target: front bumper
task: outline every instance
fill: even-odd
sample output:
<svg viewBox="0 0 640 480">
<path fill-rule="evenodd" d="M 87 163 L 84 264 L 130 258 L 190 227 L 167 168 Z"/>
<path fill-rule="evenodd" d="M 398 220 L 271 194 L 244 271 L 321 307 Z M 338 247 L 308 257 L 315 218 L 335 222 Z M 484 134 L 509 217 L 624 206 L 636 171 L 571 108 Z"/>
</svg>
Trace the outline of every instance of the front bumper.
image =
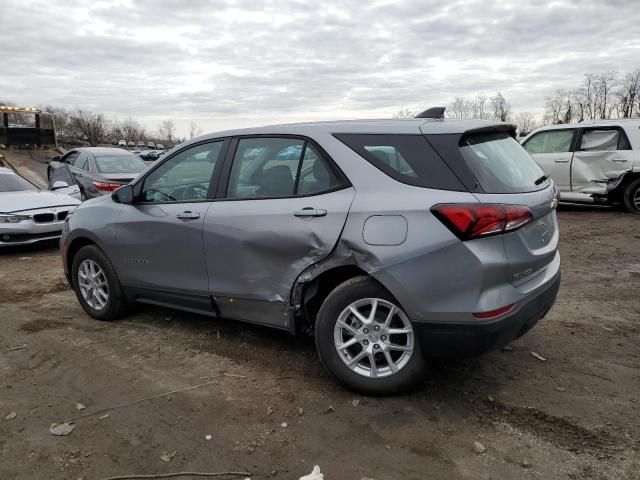
<svg viewBox="0 0 640 480">
<path fill-rule="evenodd" d="M 515 313 L 487 322 L 470 323 L 414 322 L 414 329 L 424 355 L 429 357 L 446 358 L 465 358 L 477 356 L 498 349 L 523 335 L 545 316 L 554 303 L 560 286 L 560 272 L 537 294 L 528 300 L 525 304 L 520 306 Z"/>
<path fill-rule="evenodd" d="M 60 239 L 64 221 L 37 224 L 31 220 L 27 220 L 14 224 L 3 224 L 0 227 L 0 247 L 4 246 L 25 245 L 43 241 Z"/>
</svg>

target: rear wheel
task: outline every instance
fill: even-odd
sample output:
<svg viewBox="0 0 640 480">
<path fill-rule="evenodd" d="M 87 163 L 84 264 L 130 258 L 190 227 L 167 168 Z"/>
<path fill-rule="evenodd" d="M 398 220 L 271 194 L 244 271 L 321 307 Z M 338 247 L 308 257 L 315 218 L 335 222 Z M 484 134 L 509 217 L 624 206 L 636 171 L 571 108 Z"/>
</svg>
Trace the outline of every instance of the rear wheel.
<svg viewBox="0 0 640 480">
<path fill-rule="evenodd" d="M 626 188 L 624 192 L 624 204 L 627 210 L 632 213 L 640 214 L 640 177 L 630 183 Z"/>
<path fill-rule="evenodd" d="M 112 320 L 121 316 L 126 308 L 126 301 L 120 283 L 110 262 L 101 250 L 94 245 L 88 245 L 80 249 L 74 257 L 72 267 L 72 282 L 77 297 L 84 310 L 91 316 L 99 320 Z"/>
<path fill-rule="evenodd" d="M 378 395 L 391 394 L 406 390 L 416 385 L 421 379 L 424 369 L 424 360 L 410 320 L 390 294 L 374 280 L 367 277 L 357 277 L 343 283 L 330 293 L 324 302 L 318 314 L 315 329 L 316 346 L 322 363 L 335 378 L 351 389 L 362 393 Z"/>
</svg>

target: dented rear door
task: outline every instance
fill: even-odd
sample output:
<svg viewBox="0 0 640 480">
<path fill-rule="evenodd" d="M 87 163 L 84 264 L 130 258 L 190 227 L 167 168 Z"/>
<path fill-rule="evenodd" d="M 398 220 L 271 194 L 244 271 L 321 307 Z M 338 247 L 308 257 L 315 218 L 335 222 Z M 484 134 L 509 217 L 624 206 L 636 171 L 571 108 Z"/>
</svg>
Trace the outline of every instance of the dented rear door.
<svg viewBox="0 0 640 480">
<path fill-rule="evenodd" d="M 608 179 L 615 179 L 632 169 L 634 157 L 628 138 L 622 129 L 618 127 L 593 127 L 581 129 L 578 143 L 571 166 L 571 176 L 572 190 L 581 193 L 606 193 L 606 187 Z"/>
<path fill-rule="evenodd" d="M 246 320 L 288 328 L 286 315 L 292 286 L 304 269 L 326 257 L 333 249 L 338 240 L 346 219 L 354 194 L 354 189 L 350 187 L 345 189 L 310 197 L 278 199 L 233 200 L 215 202 L 207 212 L 204 230 L 204 244 L 210 292 L 222 317 Z M 304 209 L 308 209 L 309 216 L 304 215 Z"/>
<path fill-rule="evenodd" d="M 203 235 L 206 262 L 209 279 L 209 292 L 221 317 L 245 320 L 288 329 L 289 301 L 292 287 L 298 276 L 308 267 L 329 255 L 338 241 L 355 193 L 354 189 L 316 145 L 303 137 L 263 136 L 241 138 L 232 144 L 226 165 L 229 170 L 224 190 L 206 213 Z"/>
</svg>

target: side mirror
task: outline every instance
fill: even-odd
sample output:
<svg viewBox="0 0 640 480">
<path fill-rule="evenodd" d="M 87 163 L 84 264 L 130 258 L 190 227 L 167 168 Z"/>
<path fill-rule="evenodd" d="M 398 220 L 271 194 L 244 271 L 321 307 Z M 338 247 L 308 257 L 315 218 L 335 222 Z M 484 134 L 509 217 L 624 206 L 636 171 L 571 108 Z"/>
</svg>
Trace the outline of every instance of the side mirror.
<svg viewBox="0 0 640 480">
<path fill-rule="evenodd" d="M 50 160 L 50 162 L 56 161 L 59 162 L 61 161 L 61 156 L 58 155 L 53 157 Z"/>
<path fill-rule="evenodd" d="M 60 180 L 54 182 L 51 188 L 51 190 L 56 190 L 69 187 L 69 185 L 67 182 Z"/>
<path fill-rule="evenodd" d="M 133 203 L 133 185 L 126 185 L 122 187 L 113 192 L 111 196 L 114 202 L 119 203 L 125 204 L 129 204 Z"/>
</svg>

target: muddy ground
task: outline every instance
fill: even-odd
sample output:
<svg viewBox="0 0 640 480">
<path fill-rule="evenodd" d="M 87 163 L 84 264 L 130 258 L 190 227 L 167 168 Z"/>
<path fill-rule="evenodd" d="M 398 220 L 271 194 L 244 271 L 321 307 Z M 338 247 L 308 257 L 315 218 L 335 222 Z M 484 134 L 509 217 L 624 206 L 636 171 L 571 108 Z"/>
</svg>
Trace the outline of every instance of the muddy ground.
<svg viewBox="0 0 640 480">
<path fill-rule="evenodd" d="M 99 479 L 116 475 L 166 473 L 186 470 L 208 472 L 236 470 L 250 472 L 253 479 L 296 479 L 319 464 L 327 480 L 392 479 L 640 479 L 640 218 L 619 211 L 564 207 L 559 211 L 563 281 L 557 304 L 539 325 L 508 348 L 470 361 L 433 363 L 424 382 L 411 394 L 390 398 L 363 398 L 336 385 L 320 367 L 311 340 L 257 327 L 151 307 L 136 307 L 126 319 L 104 324 L 85 315 L 64 280 L 56 246 L 14 250 L 0 254 L 0 479 Z M 83 415 L 67 437 L 49 434 L 50 424 Z M 112 409 L 106 408 L 204 383 L 197 388 Z M 474 440 L 487 447 L 483 454 L 473 452 Z M 548 360 L 536 360 L 530 352 L 538 352 Z M 176 452 L 168 464 L 160 456 Z M 76 402 L 87 406 L 79 412 Z"/>
</svg>

